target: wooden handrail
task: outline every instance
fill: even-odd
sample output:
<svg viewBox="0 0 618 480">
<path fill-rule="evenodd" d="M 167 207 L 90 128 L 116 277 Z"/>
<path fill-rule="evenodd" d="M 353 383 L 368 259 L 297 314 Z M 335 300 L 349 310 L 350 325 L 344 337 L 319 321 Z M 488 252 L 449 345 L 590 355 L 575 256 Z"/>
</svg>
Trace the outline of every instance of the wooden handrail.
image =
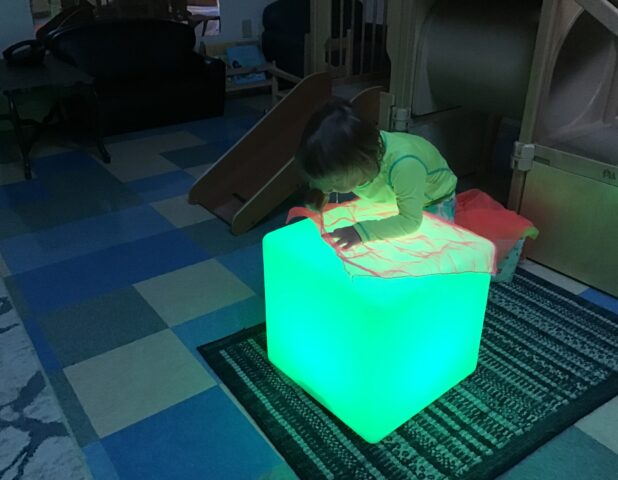
<svg viewBox="0 0 618 480">
<path fill-rule="evenodd" d="M 249 67 L 229 68 L 226 71 L 226 75 L 229 76 L 243 75 L 257 73 L 267 72 L 276 77 L 293 83 L 298 83 L 303 79 L 278 68 L 272 63 L 266 63 L 256 66 Z"/>
<path fill-rule="evenodd" d="M 275 76 L 281 79 L 294 83 L 300 83 L 301 80 L 302 82 L 302 78 L 296 76 L 278 68 L 273 66 L 270 70 L 270 73 Z"/>
</svg>

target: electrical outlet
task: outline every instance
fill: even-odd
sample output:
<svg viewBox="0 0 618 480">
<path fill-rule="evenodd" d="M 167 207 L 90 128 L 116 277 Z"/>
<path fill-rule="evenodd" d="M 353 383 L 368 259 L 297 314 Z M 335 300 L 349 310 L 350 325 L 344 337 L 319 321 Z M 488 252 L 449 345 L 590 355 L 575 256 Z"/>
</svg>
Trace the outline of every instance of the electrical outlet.
<svg viewBox="0 0 618 480">
<path fill-rule="evenodd" d="M 242 21 L 242 37 L 245 38 L 252 38 L 253 34 L 252 33 L 252 22 L 250 19 L 246 19 Z"/>
</svg>

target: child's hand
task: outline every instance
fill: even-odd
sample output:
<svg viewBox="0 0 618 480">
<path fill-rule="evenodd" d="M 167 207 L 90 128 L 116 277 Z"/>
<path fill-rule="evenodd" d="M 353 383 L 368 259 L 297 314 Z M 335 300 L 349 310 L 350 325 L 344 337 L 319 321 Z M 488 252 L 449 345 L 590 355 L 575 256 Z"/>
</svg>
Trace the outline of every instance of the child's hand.
<svg viewBox="0 0 618 480">
<path fill-rule="evenodd" d="M 351 225 L 350 227 L 346 227 L 335 230 L 329 235 L 334 239 L 336 244 L 344 249 L 348 249 L 363 242 L 359 235 Z"/>
</svg>

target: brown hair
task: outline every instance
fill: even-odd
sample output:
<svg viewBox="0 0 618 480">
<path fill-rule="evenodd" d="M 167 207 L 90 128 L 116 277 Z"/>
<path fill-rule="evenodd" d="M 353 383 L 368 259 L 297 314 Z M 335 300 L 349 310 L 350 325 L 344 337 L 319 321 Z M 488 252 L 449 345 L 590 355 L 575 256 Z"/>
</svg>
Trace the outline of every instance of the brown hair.
<svg viewBox="0 0 618 480">
<path fill-rule="evenodd" d="M 311 117 L 304 131 L 296 158 L 305 175 L 311 179 L 320 179 L 335 174 L 345 173 L 352 169 L 360 169 L 370 174 L 378 174 L 384 152 L 384 147 L 379 130 L 374 124 L 361 118 L 353 109 L 351 103 L 334 97 Z"/>
</svg>

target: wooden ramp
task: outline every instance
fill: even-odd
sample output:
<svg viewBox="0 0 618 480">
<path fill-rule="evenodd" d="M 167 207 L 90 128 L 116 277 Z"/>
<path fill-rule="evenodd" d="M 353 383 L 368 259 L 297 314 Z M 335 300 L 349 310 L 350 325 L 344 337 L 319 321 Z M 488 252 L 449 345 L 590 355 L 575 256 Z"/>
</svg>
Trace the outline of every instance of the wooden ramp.
<svg viewBox="0 0 618 480">
<path fill-rule="evenodd" d="M 271 110 L 204 174 L 193 186 L 189 193 L 189 203 L 201 205 L 231 225 L 231 233 L 238 234 L 246 232 L 303 185 L 304 181 L 292 160 L 305 126 L 313 112 L 331 97 L 331 76 L 327 73 L 316 73 L 305 78 Z"/>
<path fill-rule="evenodd" d="M 331 78 L 329 73 L 316 73 L 305 78 L 270 111 L 204 174 L 195 183 L 189 193 L 189 203 L 199 204 L 229 224 L 233 234 L 238 235 L 249 230 L 303 185 L 304 181 L 293 159 L 306 124 L 313 113 L 331 97 Z M 361 116 L 377 124 L 379 111 L 380 87 L 374 87 L 361 92 L 351 100 Z"/>
</svg>

